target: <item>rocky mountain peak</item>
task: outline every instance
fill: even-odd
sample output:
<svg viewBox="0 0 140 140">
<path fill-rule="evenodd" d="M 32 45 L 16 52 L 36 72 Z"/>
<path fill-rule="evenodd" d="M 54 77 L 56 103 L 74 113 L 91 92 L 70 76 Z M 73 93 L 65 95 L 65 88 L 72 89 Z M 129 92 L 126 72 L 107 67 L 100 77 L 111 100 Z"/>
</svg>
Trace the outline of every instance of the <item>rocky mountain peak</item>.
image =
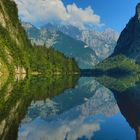
<svg viewBox="0 0 140 140">
<path fill-rule="evenodd" d="M 24 29 L 29 29 L 35 27 L 33 25 L 27 22 L 22 22 L 22 27 L 23 25 Z"/>
<path fill-rule="evenodd" d="M 140 3 L 138 3 L 136 7 L 136 15 L 138 18 L 139 20 L 140 18 Z"/>
<path fill-rule="evenodd" d="M 126 26 L 123 31 L 122 31 L 117 43 L 117 45 L 114 51 L 113 55 L 123 54 L 128 57 L 132 59 L 136 62 L 140 64 L 140 3 L 138 3 L 136 7 L 136 12 L 135 16 L 131 18 Z"/>
</svg>

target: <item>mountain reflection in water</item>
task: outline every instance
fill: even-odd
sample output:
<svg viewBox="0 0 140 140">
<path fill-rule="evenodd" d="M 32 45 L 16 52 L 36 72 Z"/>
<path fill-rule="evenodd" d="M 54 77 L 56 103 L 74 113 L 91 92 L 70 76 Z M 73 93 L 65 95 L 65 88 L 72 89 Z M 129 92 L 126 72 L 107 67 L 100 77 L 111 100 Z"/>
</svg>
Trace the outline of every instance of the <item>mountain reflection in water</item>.
<svg viewBox="0 0 140 140">
<path fill-rule="evenodd" d="M 2 88 L 0 92 L 0 139 L 3 140 L 72 140 L 105 140 L 103 139 L 112 140 L 135 140 L 137 135 L 137 140 L 140 139 L 139 135 L 140 131 L 139 125 L 140 111 L 139 80 L 139 76 L 128 77 L 117 79 L 110 77 L 106 76 L 94 78 L 92 77 L 70 77 L 48 77 L 44 78 L 40 77 L 33 77 L 29 79 L 25 79 L 24 81 L 18 81 L 12 82 L 13 80 L 9 79 L 6 84 Z"/>
</svg>

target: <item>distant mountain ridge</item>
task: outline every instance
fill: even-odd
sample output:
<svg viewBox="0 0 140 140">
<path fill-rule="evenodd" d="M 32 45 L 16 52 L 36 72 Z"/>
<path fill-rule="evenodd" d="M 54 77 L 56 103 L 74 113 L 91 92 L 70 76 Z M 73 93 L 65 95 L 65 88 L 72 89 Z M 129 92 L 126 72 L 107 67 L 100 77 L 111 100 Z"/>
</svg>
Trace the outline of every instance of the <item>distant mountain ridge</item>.
<svg viewBox="0 0 140 140">
<path fill-rule="evenodd" d="M 44 28 L 39 29 L 29 23 L 23 23 L 22 25 L 26 31 L 32 43 L 34 43 L 40 45 L 45 45 L 48 47 L 52 47 L 57 50 L 63 53 L 67 56 L 74 58 L 77 62 L 80 68 L 84 69 L 85 68 L 93 68 L 95 64 L 96 64 L 99 62 L 98 57 L 94 51 L 86 45 L 83 41 L 77 40 L 68 35 L 67 35 L 60 31 L 54 29 L 50 29 Z"/>
<path fill-rule="evenodd" d="M 119 36 L 119 33 L 118 33 L 113 30 L 109 28 L 107 28 L 103 31 L 100 32 L 95 30 L 96 29 L 85 29 L 81 30 L 76 27 L 75 27 L 71 25 L 53 24 L 49 23 L 41 27 L 43 29 L 47 28 L 48 29 L 60 31 L 67 35 L 68 35 L 77 40 L 80 40 L 84 42 L 89 47 L 95 51 L 96 55 L 102 60 L 106 58 L 113 53 L 117 41 Z"/>
<path fill-rule="evenodd" d="M 102 60 L 106 58 L 112 54 L 116 45 L 117 39 L 118 41 L 119 34 L 111 29 L 107 28 L 108 29 L 103 30 L 105 31 L 99 32 L 95 30 L 83 30 L 81 33 L 81 40 L 85 42 L 91 49 L 95 51 L 96 55 L 101 59 L 99 60 Z"/>
<path fill-rule="evenodd" d="M 39 29 L 29 23 L 23 22 L 22 24 L 32 42 L 33 43 L 41 45 L 45 44 L 49 47 L 53 46 L 56 49 L 60 51 L 66 55 L 70 57 L 74 57 L 77 61 L 80 68 L 92 68 L 98 63 L 110 55 L 111 55 L 115 47 L 118 36 L 118 34 L 110 29 L 107 29 L 103 32 L 98 32 L 94 30 L 81 30 L 76 27 L 69 25 L 56 24 L 52 24 L 50 23 L 43 26 Z"/>
<path fill-rule="evenodd" d="M 79 37 L 80 39 L 81 30 L 76 27 L 71 25 L 61 24 L 56 24 L 48 23 L 40 28 L 44 29 L 48 29 L 53 30 L 60 31 L 65 34 L 70 36 L 75 39 L 79 39 L 80 41 Z"/>
</svg>

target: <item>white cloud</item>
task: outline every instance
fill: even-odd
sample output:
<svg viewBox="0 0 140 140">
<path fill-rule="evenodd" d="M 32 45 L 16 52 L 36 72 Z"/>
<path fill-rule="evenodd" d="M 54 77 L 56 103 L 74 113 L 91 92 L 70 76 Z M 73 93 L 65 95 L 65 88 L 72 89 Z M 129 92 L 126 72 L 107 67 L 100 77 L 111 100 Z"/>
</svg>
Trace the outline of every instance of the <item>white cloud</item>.
<svg viewBox="0 0 140 140">
<path fill-rule="evenodd" d="M 60 22 L 74 25 L 78 27 L 83 28 L 85 24 L 99 24 L 100 22 L 100 17 L 94 13 L 93 9 L 90 6 L 84 9 L 77 7 L 76 4 L 72 3 L 74 4 L 67 5 L 66 8 L 61 0 L 15 0 L 16 4 L 17 3 L 19 11 L 19 14 L 22 19 L 22 20 L 30 22 L 33 24 L 43 25 L 44 24 L 50 22 Z"/>
</svg>

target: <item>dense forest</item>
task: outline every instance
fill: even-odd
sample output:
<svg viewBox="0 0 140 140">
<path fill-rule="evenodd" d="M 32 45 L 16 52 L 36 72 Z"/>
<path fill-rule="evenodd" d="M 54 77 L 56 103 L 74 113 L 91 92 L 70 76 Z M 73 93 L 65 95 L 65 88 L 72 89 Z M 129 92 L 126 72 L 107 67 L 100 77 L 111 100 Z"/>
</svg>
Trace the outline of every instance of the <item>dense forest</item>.
<svg viewBox="0 0 140 140">
<path fill-rule="evenodd" d="M 69 58 L 65 56 L 61 53 L 52 49 L 49 49 L 44 46 L 32 46 L 26 35 L 25 31 L 22 27 L 18 17 L 18 12 L 16 4 L 13 1 L 9 0 L 1 0 L 0 3 L 0 69 L 0 75 L 2 75 L 2 73 L 7 73 L 11 74 L 16 73 L 35 73 L 56 74 L 61 73 L 66 74 L 71 73 L 75 73 L 79 72 L 79 69 L 73 58 Z"/>
</svg>

